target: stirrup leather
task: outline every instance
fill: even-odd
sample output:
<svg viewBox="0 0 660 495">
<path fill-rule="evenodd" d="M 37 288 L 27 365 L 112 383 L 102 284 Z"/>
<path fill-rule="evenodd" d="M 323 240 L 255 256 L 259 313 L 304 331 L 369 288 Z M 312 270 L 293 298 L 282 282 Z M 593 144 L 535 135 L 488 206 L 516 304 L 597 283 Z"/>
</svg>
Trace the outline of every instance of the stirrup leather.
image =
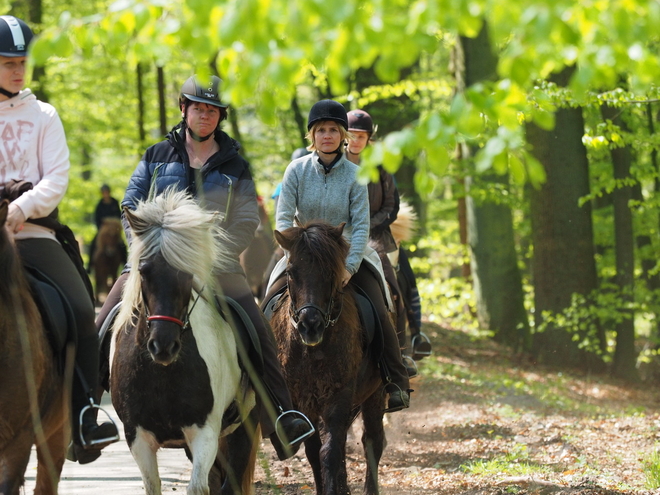
<svg viewBox="0 0 660 495">
<path fill-rule="evenodd" d="M 86 442 L 83 433 L 83 416 L 86 411 L 96 409 L 102 412 L 115 427 L 116 431 L 118 432 L 117 426 L 114 420 L 110 416 L 108 412 L 99 405 L 95 404 L 90 397 L 90 404 L 84 407 L 81 411 L 79 417 L 79 437 L 83 448 L 96 447 L 100 445 L 104 446 L 119 441 L 120 439 L 119 434 L 117 434 L 107 438 L 96 439 L 90 442 Z"/>
<path fill-rule="evenodd" d="M 296 410 L 283 411 L 280 409 L 281 412 L 275 422 L 275 432 L 282 445 L 290 448 L 292 446 L 305 440 L 314 434 L 316 430 L 307 416 L 301 412 Z M 289 415 L 298 416 L 304 420 L 309 426 L 309 430 L 301 435 L 297 438 L 289 440 L 280 436 L 280 429 L 278 427 L 282 419 Z"/>
</svg>

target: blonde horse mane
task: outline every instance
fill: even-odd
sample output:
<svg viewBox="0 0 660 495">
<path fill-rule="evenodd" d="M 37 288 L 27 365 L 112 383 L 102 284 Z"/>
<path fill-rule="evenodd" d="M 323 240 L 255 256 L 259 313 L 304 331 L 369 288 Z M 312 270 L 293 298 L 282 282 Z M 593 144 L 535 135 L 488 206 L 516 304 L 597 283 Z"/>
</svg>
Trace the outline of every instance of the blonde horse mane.
<svg viewBox="0 0 660 495">
<path fill-rule="evenodd" d="M 230 257 L 221 247 L 229 241 L 225 231 L 217 225 L 216 214 L 204 209 L 187 193 L 168 188 L 164 193 L 148 201 L 140 201 L 132 214 L 140 223 L 139 232 L 133 232 L 129 258 L 130 272 L 123 289 L 122 297 L 123 303 L 113 327 L 115 329 L 122 328 L 131 321 L 142 305 L 141 280 L 139 270 L 140 262 L 161 253 L 168 264 L 176 269 L 193 275 L 198 289 L 202 287 L 213 288 L 214 282 L 213 272 L 226 266 Z"/>
<path fill-rule="evenodd" d="M 390 225 L 391 232 L 398 246 L 403 241 L 407 241 L 411 240 L 417 228 L 416 221 L 417 223 L 417 215 L 411 205 L 405 201 L 401 200 L 400 206 L 396 220 Z"/>
</svg>

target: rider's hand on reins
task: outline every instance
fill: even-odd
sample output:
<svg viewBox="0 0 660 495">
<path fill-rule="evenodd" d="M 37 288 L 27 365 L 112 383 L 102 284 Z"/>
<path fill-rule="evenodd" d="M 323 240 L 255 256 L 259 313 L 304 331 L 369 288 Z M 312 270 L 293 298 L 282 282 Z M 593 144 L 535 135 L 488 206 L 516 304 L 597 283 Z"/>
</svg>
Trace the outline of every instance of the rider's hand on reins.
<svg viewBox="0 0 660 495">
<path fill-rule="evenodd" d="M 26 219 L 24 214 L 18 206 L 14 204 L 9 205 L 7 220 L 6 221 L 6 225 L 9 231 L 15 234 L 22 230 Z"/>
<path fill-rule="evenodd" d="M 342 287 L 345 287 L 350 280 L 352 276 L 349 271 L 345 268 L 344 269 L 344 273 L 342 277 Z"/>
</svg>

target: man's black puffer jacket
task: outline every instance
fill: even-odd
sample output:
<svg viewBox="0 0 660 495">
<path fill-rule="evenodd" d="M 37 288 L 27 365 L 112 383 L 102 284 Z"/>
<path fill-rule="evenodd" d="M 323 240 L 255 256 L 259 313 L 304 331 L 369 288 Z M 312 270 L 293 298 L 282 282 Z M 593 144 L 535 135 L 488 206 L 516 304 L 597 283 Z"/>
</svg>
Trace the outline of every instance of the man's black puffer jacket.
<svg viewBox="0 0 660 495">
<path fill-rule="evenodd" d="M 255 187 L 247 162 L 238 152 L 240 145 L 221 130 L 216 131 L 215 138 L 220 146 L 220 151 L 210 157 L 196 175 L 190 167 L 183 134 L 185 130 L 180 123 L 167 136 L 165 140 L 148 148 L 130 179 L 122 205 L 134 210 L 138 201 L 147 199 L 150 193 L 150 189 L 154 187 L 153 195 L 162 193 L 169 187 L 174 187 L 178 190 L 186 190 L 196 197 L 206 209 L 221 213 L 218 217 L 220 224 L 228 233 L 232 243 L 227 249 L 233 260 L 227 271 L 231 273 L 243 273 L 239 260 L 239 254 L 251 243 L 259 222 L 258 208 Z M 126 236 L 130 241 L 130 231 Z"/>
</svg>

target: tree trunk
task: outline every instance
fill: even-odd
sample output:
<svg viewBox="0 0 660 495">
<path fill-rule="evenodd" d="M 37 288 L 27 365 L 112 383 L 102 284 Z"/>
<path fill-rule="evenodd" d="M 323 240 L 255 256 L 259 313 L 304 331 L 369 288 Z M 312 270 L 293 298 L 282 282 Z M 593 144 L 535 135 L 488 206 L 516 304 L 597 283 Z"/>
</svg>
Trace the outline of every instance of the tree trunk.
<svg viewBox="0 0 660 495">
<path fill-rule="evenodd" d="M 478 203 L 470 195 L 470 190 L 475 184 L 475 178 L 468 177 L 465 182 L 467 198 L 465 203 L 467 222 L 467 238 L 471 253 L 471 271 L 477 303 L 477 314 L 480 327 L 495 331 L 494 339 L 516 349 L 528 349 L 530 341 L 529 325 L 524 305 L 524 296 L 515 243 L 511 210 L 507 205 L 486 201 Z M 455 67 L 457 74 L 457 87 L 460 92 L 474 83 L 495 79 L 497 60 L 491 49 L 486 24 L 476 38 L 461 37 L 457 45 Z M 487 187 L 491 184 L 501 184 L 508 188 L 508 175 L 487 174 L 479 177 L 479 187 Z M 476 149 L 461 147 L 462 160 L 468 160 L 476 153 Z"/>
<path fill-rule="evenodd" d="M 136 85 L 138 106 L 137 111 L 137 122 L 139 141 L 139 147 L 143 150 L 146 138 L 146 134 L 144 124 L 144 116 L 145 112 L 143 88 L 144 88 L 142 74 L 143 76 L 142 63 L 138 62 L 136 66 Z"/>
<path fill-rule="evenodd" d="M 590 192 L 587 155 L 582 139 L 584 132 L 582 108 L 559 108 L 555 114 L 556 124 L 554 130 L 546 131 L 532 123 L 526 126 L 527 142 L 533 146 L 532 153 L 543 164 L 547 177 L 546 183 L 538 189 L 530 189 L 531 222 L 534 251 L 532 262 L 535 296 L 535 322 L 537 329 L 544 320 L 543 312 L 559 313 L 570 306 L 574 292 L 587 296 L 597 287 L 597 274 L 594 256 L 593 229 L 590 202 L 579 207 L 579 199 Z M 600 363 L 596 355 L 579 349 L 571 334 L 564 328 L 550 325 L 545 332 L 534 334 L 533 352 L 540 361 L 556 365 L 587 368 Z M 570 73 L 566 71 L 557 77 L 559 84 L 568 80 Z M 602 333 L 597 336 L 604 343 Z"/>
<path fill-rule="evenodd" d="M 168 133 L 167 118 L 167 114 L 165 102 L 165 82 L 164 71 L 163 67 L 158 66 L 157 69 L 157 80 L 158 96 L 159 110 L 160 132 L 163 137 Z"/>
<path fill-rule="evenodd" d="M 628 306 L 633 303 L 634 287 L 634 238 L 632 214 L 629 205 L 632 198 L 632 187 L 628 185 L 618 184 L 613 193 L 616 272 L 616 282 L 620 290 L 624 306 Z M 636 368 L 637 353 L 635 347 L 634 311 L 622 309 L 627 314 L 622 320 L 616 324 L 616 346 L 613 365 L 613 374 L 620 378 L 637 382 L 640 378 Z M 630 170 L 632 159 L 631 151 L 629 146 L 610 148 L 610 153 L 613 165 L 614 176 L 616 180 L 630 179 Z M 629 131 L 620 116 L 623 110 L 604 104 L 601 108 L 601 113 L 604 119 L 609 120 L 625 132 Z"/>
</svg>

